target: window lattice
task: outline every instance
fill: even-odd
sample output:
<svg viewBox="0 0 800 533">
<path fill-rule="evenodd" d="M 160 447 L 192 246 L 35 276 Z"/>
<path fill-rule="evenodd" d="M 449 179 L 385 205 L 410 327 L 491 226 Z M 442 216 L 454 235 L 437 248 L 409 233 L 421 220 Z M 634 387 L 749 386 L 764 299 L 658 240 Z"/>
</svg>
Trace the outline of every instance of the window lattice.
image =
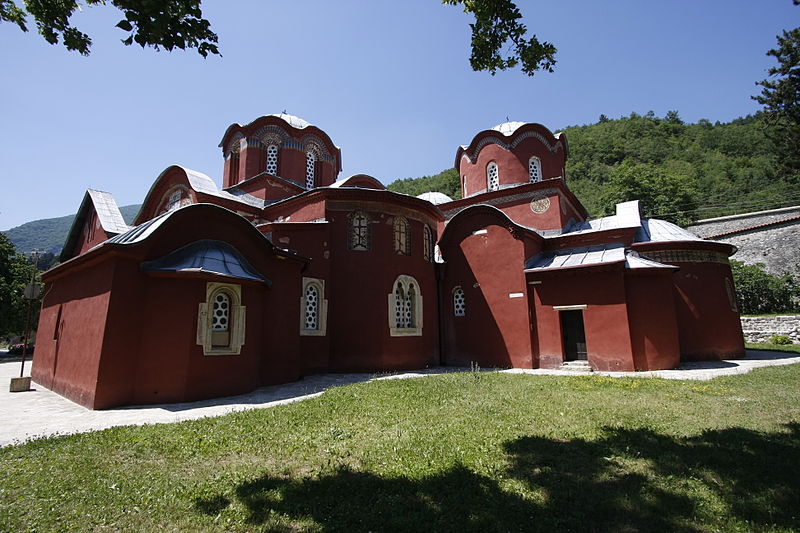
<svg viewBox="0 0 800 533">
<path fill-rule="evenodd" d="M 370 235 L 369 220 L 366 214 L 361 211 L 355 211 L 349 215 L 350 226 L 349 229 L 349 249 L 354 250 L 368 250 L 370 245 Z"/>
<path fill-rule="evenodd" d="M 395 328 L 416 328 L 415 314 L 415 307 L 416 291 L 413 283 L 409 283 L 407 287 L 402 282 L 398 281 L 395 288 Z"/>
<path fill-rule="evenodd" d="M 313 152 L 307 152 L 306 173 L 306 185 L 307 189 L 312 189 L 315 185 L 315 169 L 316 157 Z"/>
<path fill-rule="evenodd" d="M 181 204 L 182 196 L 182 190 L 178 189 L 171 193 L 168 199 L 165 209 L 168 212 L 179 208 Z"/>
<path fill-rule="evenodd" d="M 429 261 L 433 261 L 433 241 L 431 231 L 429 227 L 425 224 L 423 231 L 423 254 L 424 260 Z"/>
<path fill-rule="evenodd" d="M 310 284 L 306 289 L 305 300 L 306 304 L 305 313 L 305 329 L 311 330 L 315 330 L 319 329 L 319 292 L 316 286 Z"/>
<path fill-rule="evenodd" d="M 416 327 L 414 314 L 415 308 L 415 289 L 413 283 L 409 283 L 408 291 L 406 296 L 405 303 L 405 328 L 412 328 Z"/>
<path fill-rule="evenodd" d="M 538 182 L 542 180 L 541 163 L 538 157 L 532 157 L 529 161 L 529 174 L 531 182 Z"/>
<path fill-rule="evenodd" d="M 499 189 L 499 173 L 497 164 L 494 161 L 487 166 L 487 176 L 488 190 L 492 191 Z"/>
<path fill-rule="evenodd" d="M 454 316 L 465 316 L 465 293 L 461 287 L 457 287 L 453 292 L 453 298 Z"/>
<path fill-rule="evenodd" d="M 273 144 L 272 144 L 267 147 L 266 156 L 266 172 L 272 175 L 277 176 L 278 164 L 278 146 Z"/>
<path fill-rule="evenodd" d="M 212 312 L 212 331 L 220 331 L 224 332 L 229 330 L 229 321 L 230 301 L 228 296 L 222 292 L 216 295 L 213 301 Z"/>
<path fill-rule="evenodd" d="M 398 216 L 394 220 L 394 249 L 396 253 L 404 255 L 410 255 L 410 243 L 411 239 L 410 230 L 410 224 L 406 218 Z"/>
</svg>

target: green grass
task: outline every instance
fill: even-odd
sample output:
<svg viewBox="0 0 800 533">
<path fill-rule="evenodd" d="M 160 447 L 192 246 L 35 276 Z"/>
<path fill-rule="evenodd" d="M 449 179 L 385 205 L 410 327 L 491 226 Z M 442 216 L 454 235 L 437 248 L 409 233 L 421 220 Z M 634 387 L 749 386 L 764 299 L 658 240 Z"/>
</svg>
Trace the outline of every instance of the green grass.
<svg viewBox="0 0 800 533">
<path fill-rule="evenodd" d="M 800 353 L 800 344 L 780 345 L 776 344 L 762 343 L 745 343 L 746 348 L 749 349 L 761 350 L 778 351 L 792 353 Z"/>
<path fill-rule="evenodd" d="M 554 377 L 472 372 L 416 379 L 378 381 L 335 388 L 317 398 L 285 406 L 175 424 L 127 428 L 42 440 L 0 450 L 0 531 L 750 531 L 797 531 L 800 521 L 800 365 L 788 365 L 705 382 L 671 381 L 652 378 Z"/>
</svg>

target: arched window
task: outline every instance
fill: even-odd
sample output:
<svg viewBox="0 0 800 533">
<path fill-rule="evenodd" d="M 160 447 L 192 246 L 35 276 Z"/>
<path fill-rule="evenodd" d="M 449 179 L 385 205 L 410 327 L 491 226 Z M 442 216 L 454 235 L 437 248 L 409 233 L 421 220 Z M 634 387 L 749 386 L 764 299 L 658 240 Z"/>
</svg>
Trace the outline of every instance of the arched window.
<svg viewBox="0 0 800 533">
<path fill-rule="evenodd" d="M 313 189 L 315 185 L 315 172 L 316 156 L 312 151 L 307 152 L 306 171 L 306 185 L 307 189 Z"/>
<path fill-rule="evenodd" d="M 467 182 L 467 176 L 465 175 L 463 176 L 462 177 L 462 196 L 465 197 L 468 195 Z"/>
<path fill-rule="evenodd" d="M 461 317 L 465 316 L 465 293 L 461 287 L 456 287 L 453 291 L 453 308 L 454 316 Z"/>
<path fill-rule="evenodd" d="M 362 211 L 358 210 L 349 214 L 348 247 L 351 250 L 356 250 L 365 251 L 370 249 L 370 236 L 369 217 Z"/>
<path fill-rule="evenodd" d="M 272 175 L 277 176 L 278 172 L 278 146 L 274 144 L 267 145 L 266 156 L 266 172 Z"/>
<path fill-rule="evenodd" d="M 433 242 L 432 233 L 428 225 L 424 225 L 423 230 L 423 258 L 427 261 L 433 261 Z"/>
<path fill-rule="evenodd" d="M 394 249 L 395 253 L 405 255 L 410 255 L 411 243 L 410 225 L 407 219 L 401 216 L 396 216 L 394 219 Z"/>
<path fill-rule="evenodd" d="M 397 278 L 389 295 L 389 327 L 391 336 L 422 336 L 422 296 L 419 291 L 419 285 L 413 277 L 402 275 Z"/>
<path fill-rule="evenodd" d="M 529 174 L 531 182 L 538 182 L 542 180 L 541 162 L 538 157 L 531 157 L 529 161 Z"/>
<path fill-rule="evenodd" d="M 245 340 L 245 307 L 241 305 L 241 286 L 233 284 L 207 283 L 206 302 L 200 303 L 198 317 L 197 344 L 203 346 L 203 355 L 238 355 Z"/>
<path fill-rule="evenodd" d="M 492 191 L 499 189 L 499 172 L 497 164 L 494 162 L 492 162 L 487 165 L 487 190 Z"/>
<path fill-rule="evenodd" d="M 212 303 L 212 347 L 225 347 L 229 346 L 230 336 L 230 297 L 224 292 L 218 292 L 215 296 Z"/>
<path fill-rule="evenodd" d="M 300 336 L 326 336 L 327 310 L 327 301 L 324 297 L 324 280 L 315 278 L 304 278 L 301 300 Z"/>
</svg>

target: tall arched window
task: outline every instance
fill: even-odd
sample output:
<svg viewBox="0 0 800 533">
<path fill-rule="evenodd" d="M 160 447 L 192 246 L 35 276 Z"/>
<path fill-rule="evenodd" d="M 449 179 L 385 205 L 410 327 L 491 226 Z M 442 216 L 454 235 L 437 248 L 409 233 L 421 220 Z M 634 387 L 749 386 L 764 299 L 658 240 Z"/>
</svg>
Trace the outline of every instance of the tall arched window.
<svg viewBox="0 0 800 533">
<path fill-rule="evenodd" d="M 277 176 L 278 170 L 278 146 L 274 144 L 267 145 L 266 156 L 266 172 L 272 175 Z"/>
<path fill-rule="evenodd" d="M 306 287 L 305 296 L 305 329 L 310 330 L 317 330 L 319 326 L 318 316 L 319 312 L 319 291 L 315 285 L 310 284 Z"/>
<path fill-rule="evenodd" d="M 203 346 L 203 355 L 232 355 L 239 354 L 242 346 L 245 342 L 245 307 L 241 305 L 241 286 L 233 284 L 207 283 L 206 302 L 200 303 L 198 315 L 197 344 Z"/>
<path fill-rule="evenodd" d="M 497 164 L 494 162 L 492 162 L 487 165 L 487 190 L 492 191 L 499 189 L 499 172 Z"/>
<path fill-rule="evenodd" d="M 467 176 L 465 175 L 463 176 L 462 177 L 462 196 L 465 197 L 468 195 L 467 182 Z"/>
<path fill-rule="evenodd" d="M 396 216 L 394 219 L 394 251 L 399 254 L 406 255 L 410 255 L 411 243 L 410 225 L 407 219 L 401 216 Z"/>
<path fill-rule="evenodd" d="M 307 189 L 313 189 L 315 185 L 315 172 L 316 156 L 312 151 L 307 152 L 306 171 L 306 185 Z"/>
<path fill-rule="evenodd" d="M 429 261 L 433 261 L 433 242 L 432 233 L 429 226 L 426 224 L 423 228 L 423 256 L 424 260 Z"/>
<path fill-rule="evenodd" d="M 356 250 L 365 251 L 370 249 L 370 236 L 369 217 L 362 211 L 358 210 L 349 214 L 348 243 L 349 250 Z"/>
<path fill-rule="evenodd" d="M 531 157 L 529 161 L 529 174 L 531 182 L 538 182 L 542 180 L 541 162 L 538 157 Z"/>
<path fill-rule="evenodd" d="M 454 316 L 461 317 L 465 316 L 465 293 L 461 287 L 456 287 L 453 291 L 453 308 Z"/>
<path fill-rule="evenodd" d="M 215 296 L 212 303 L 212 347 L 225 347 L 229 346 L 230 334 L 230 297 L 224 292 L 218 292 Z"/>
<path fill-rule="evenodd" d="M 396 280 L 389 295 L 389 327 L 391 336 L 422 336 L 422 296 L 419 289 L 419 285 L 413 277 L 401 274 Z"/>
<path fill-rule="evenodd" d="M 324 287 L 324 280 L 316 278 L 309 278 L 303 277 L 302 293 L 300 307 L 301 314 L 300 319 L 300 336 L 326 336 L 327 311 L 327 301 L 324 296 L 325 292 Z"/>
</svg>

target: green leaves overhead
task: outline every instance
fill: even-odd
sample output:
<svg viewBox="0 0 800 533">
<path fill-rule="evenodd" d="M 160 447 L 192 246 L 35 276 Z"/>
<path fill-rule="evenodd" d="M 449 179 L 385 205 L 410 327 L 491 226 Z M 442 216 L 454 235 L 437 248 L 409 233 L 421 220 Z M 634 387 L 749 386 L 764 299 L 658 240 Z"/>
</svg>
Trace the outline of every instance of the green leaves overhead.
<svg viewBox="0 0 800 533">
<path fill-rule="evenodd" d="M 527 27 L 520 22 L 522 15 L 513 1 L 509 0 L 441 0 L 445 4 L 463 6 L 464 12 L 472 14 L 476 21 L 470 25 L 472 31 L 470 64 L 474 71 L 486 70 L 493 75 L 499 70 L 504 70 L 521 65 L 522 72 L 531 77 L 539 70 L 553 72 L 556 50 L 555 46 L 548 42 L 542 42 L 534 35 L 526 39 Z"/>
</svg>

